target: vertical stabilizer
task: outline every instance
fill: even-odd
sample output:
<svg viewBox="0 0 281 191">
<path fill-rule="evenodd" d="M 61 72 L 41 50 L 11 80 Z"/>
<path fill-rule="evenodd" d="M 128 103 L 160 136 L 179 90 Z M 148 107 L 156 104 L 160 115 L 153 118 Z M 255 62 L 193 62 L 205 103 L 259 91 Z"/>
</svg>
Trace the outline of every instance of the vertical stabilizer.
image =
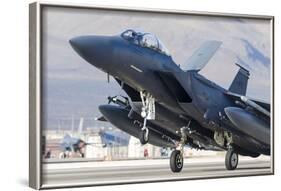
<svg viewBox="0 0 281 191">
<path fill-rule="evenodd" d="M 240 65 L 239 64 L 235 64 L 240 68 L 234 79 L 229 88 L 229 91 L 235 93 L 242 95 L 246 95 L 248 80 L 250 75 L 249 71 Z"/>
</svg>

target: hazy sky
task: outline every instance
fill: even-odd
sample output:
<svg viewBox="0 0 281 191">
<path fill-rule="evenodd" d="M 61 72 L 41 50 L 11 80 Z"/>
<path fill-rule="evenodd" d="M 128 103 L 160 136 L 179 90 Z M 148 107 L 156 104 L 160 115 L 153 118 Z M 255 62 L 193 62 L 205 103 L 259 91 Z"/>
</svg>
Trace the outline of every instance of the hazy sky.
<svg viewBox="0 0 281 191">
<path fill-rule="evenodd" d="M 112 79 L 110 84 L 107 84 L 105 74 L 89 64 L 80 57 L 71 47 L 68 42 L 69 39 L 76 36 L 93 34 L 98 35 L 117 35 L 126 29 L 131 28 L 153 33 L 164 43 L 169 50 L 174 61 L 184 69 L 184 64 L 188 57 L 206 40 L 218 40 L 223 42 L 222 46 L 204 69 L 200 73 L 225 88 L 228 88 L 238 69 L 234 63 L 238 63 L 249 69 L 251 74 L 248 86 L 247 95 L 255 98 L 264 100 L 269 102 L 270 98 L 271 41 L 271 25 L 269 20 L 240 19 L 236 18 L 181 15 L 147 13 L 139 12 L 112 11 L 50 7 L 45 7 L 43 11 L 43 51 L 44 81 L 44 105 L 46 106 L 44 112 L 47 117 L 76 115 L 77 116 L 94 116 L 98 115 L 97 106 L 105 102 L 108 95 L 123 94 L 116 82 Z"/>
</svg>

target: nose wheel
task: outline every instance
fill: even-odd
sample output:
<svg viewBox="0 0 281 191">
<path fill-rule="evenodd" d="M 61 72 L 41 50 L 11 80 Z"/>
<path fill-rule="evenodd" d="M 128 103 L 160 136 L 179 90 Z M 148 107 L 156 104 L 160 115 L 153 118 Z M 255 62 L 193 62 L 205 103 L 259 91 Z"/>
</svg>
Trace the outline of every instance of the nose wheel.
<svg viewBox="0 0 281 191">
<path fill-rule="evenodd" d="M 238 154 L 234 152 L 235 151 L 231 148 L 229 148 L 226 154 L 225 161 L 225 165 L 227 170 L 235 170 L 237 168 L 238 162 Z"/>
<path fill-rule="evenodd" d="M 139 137 L 140 143 L 144 145 L 144 144 L 148 143 L 149 139 L 149 129 L 147 128 L 146 127 L 143 131 L 142 129 L 139 135 Z"/>
<path fill-rule="evenodd" d="M 149 130 L 146 125 L 147 121 L 147 113 L 144 108 L 143 106 L 141 115 L 144 119 L 143 126 L 140 132 L 139 137 L 140 143 L 143 145 L 147 143 L 148 143 L 149 139 Z"/>
<path fill-rule="evenodd" d="M 140 95 L 142 102 L 142 108 L 141 115 L 144 120 L 143 125 L 143 126 L 139 135 L 139 137 L 141 144 L 145 144 L 148 143 L 149 139 L 149 130 L 146 125 L 148 119 L 149 120 L 154 120 L 155 118 L 155 99 L 150 94 L 145 92 L 146 91 L 142 91 L 141 90 Z"/>
</svg>

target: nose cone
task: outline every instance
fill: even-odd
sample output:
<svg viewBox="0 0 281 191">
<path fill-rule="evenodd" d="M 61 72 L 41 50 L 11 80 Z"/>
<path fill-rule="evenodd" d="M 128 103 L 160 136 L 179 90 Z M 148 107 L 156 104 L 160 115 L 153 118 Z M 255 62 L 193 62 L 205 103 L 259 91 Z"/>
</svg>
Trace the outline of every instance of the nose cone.
<svg viewBox="0 0 281 191">
<path fill-rule="evenodd" d="M 110 37 L 100 36 L 81 36 L 70 39 L 69 42 L 73 49 L 83 58 L 90 63 L 96 66 L 105 70 L 106 70 L 106 63 L 111 60 L 107 58 L 111 57 L 112 49 L 110 41 Z"/>
<path fill-rule="evenodd" d="M 101 105 L 99 106 L 99 110 L 103 115 L 104 117 L 108 119 L 109 118 L 115 117 L 115 115 L 119 113 L 120 115 L 120 110 L 117 106 L 109 105 Z"/>
</svg>

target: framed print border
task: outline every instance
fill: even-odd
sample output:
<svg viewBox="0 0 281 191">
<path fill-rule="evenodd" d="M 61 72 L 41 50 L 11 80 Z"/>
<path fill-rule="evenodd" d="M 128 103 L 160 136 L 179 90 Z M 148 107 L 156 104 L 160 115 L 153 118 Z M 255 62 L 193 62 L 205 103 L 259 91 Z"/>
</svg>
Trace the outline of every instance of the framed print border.
<svg viewBox="0 0 281 191">
<path fill-rule="evenodd" d="M 271 52 L 271 103 L 271 152 L 271 174 L 274 174 L 274 16 L 262 15 L 249 15 L 243 14 L 221 13 L 200 12 L 180 10 L 158 9 L 138 8 L 122 7 L 104 6 L 88 5 L 55 3 L 43 2 L 36 2 L 29 5 L 29 186 L 36 189 L 59 188 L 83 186 L 91 186 L 119 184 L 142 183 L 168 181 L 179 181 L 197 179 L 224 178 L 225 177 L 220 176 L 200 178 L 179 178 L 167 180 L 155 180 L 149 181 L 145 180 L 141 181 L 116 182 L 112 182 L 101 184 L 87 184 L 67 185 L 63 184 L 57 185 L 44 185 L 42 182 L 42 159 L 41 155 L 42 151 L 42 142 L 41 138 L 42 132 L 41 128 L 42 124 L 41 116 L 42 112 L 42 71 L 41 62 L 42 64 L 42 27 L 41 23 L 42 19 L 42 9 L 47 6 L 88 9 L 96 9 L 124 11 L 132 11 L 152 13 L 160 13 L 188 15 L 196 15 L 222 17 L 235 17 L 251 19 L 263 19 L 271 21 L 271 45 L 272 43 Z M 238 177 L 245 176 L 256 176 L 254 175 L 238 175 Z M 267 175 L 269 173 L 257 175 Z M 231 177 L 237 177 L 236 175 Z"/>
</svg>

